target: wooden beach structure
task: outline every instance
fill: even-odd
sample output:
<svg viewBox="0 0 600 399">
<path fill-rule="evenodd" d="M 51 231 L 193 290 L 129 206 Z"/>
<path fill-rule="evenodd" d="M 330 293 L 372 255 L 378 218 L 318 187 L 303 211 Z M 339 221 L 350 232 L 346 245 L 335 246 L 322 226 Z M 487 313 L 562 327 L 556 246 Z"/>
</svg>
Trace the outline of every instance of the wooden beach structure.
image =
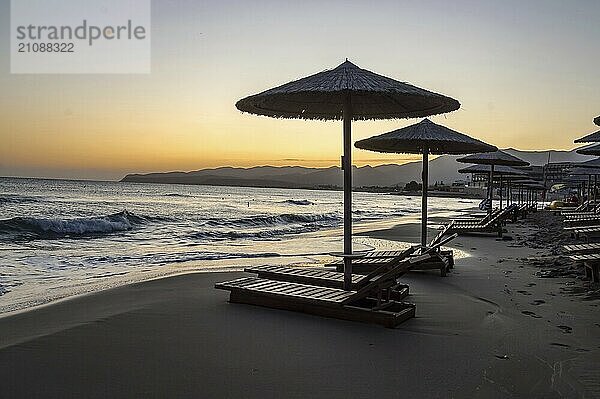
<svg viewBox="0 0 600 399">
<path fill-rule="evenodd" d="M 422 248 L 427 248 L 427 205 L 429 180 L 428 173 L 429 155 L 436 155 L 451 154 L 455 155 L 464 154 L 481 153 L 497 151 L 496 147 L 473 138 L 444 126 L 435 123 L 425 118 L 419 123 L 359 141 L 354 145 L 358 148 L 383 153 L 405 153 L 422 155 L 422 198 L 421 221 L 421 244 Z"/>
<path fill-rule="evenodd" d="M 254 277 L 246 277 L 222 283 L 216 283 L 215 288 L 230 291 L 230 302 L 235 303 L 255 305 L 285 310 L 296 311 L 315 315 L 360 322 L 380 324 L 391 329 L 415 315 L 415 305 L 399 301 L 394 299 L 394 292 L 399 292 L 399 285 L 398 278 L 411 269 L 411 265 L 427 259 L 431 255 L 423 255 L 419 257 L 413 257 L 388 265 L 385 271 L 369 276 L 364 285 L 359 286 L 360 280 L 356 282 L 356 289 L 344 289 L 327 287 L 322 285 L 316 285 Z"/>
<path fill-rule="evenodd" d="M 564 218 L 565 230 L 570 231 L 574 238 L 586 240 L 584 244 L 563 245 L 563 250 L 568 254 L 569 258 L 577 264 L 583 265 L 586 277 L 594 283 L 600 283 L 600 242 L 589 242 L 600 238 L 600 209 L 596 199 L 597 185 L 597 176 L 600 171 L 600 158 L 576 164 L 574 169 L 570 171 L 570 177 L 575 178 L 588 175 L 588 204 L 592 207 L 591 211 L 562 212 Z M 600 143 L 580 148 L 575 152 L 586 155 L 600 155 Z M 600 130 L 573 141 L 576 143 L 593 143 L 600 142 Z M 594 176 L 593 195 L 590 190 L 592 186 L 591 177 Z M 600 126 L 600 116 L 593 121 Z"/>
<path fill-rule="evenodd" d="M 473 154 L 457 159 L 457 162 L 474 164 L 479 165 L 489 165 L 490 167 L 488 181 L 488 191 L 489 211 L 493 210 L 494 179 L 495 169 L 499 166 L 519 167 L 528 166 L 529 163 L 519 158 L 500 150 L 493 152 L 489 152 L 477 154 Z M 502 184 L 502 176 L 500 176 L 500 181 Z M 502 206 L 502 201 L 500 205 Z"/>
<path fill-rule="evenodd" d="M 236 106 L 240 111 L 269 117 L 316 120 L 342 120 L 343 153 L 341 161 L 344 191 L 344 228 L 343 251 L 340 255 L 344 264 L 343 291 L 346 295 L 338 296 L 334 304 L 317 300 L 313 294 L 319 292 L 319 298 L 329 298 L 328 293 L 319 290 L 340 290 L 336 288 L 328 288 L 309 285 L 306 289 L 305 295 L 285 295 L 287 288 L 278 284 L 301 284 L 294 282 L 283 282 L 275 280 L 266 280 L 264 285 L 252 284 L 252 288 L 228 283 L 217 284 L 217 288 L 231 290 L 230 301 L 329 315 L 341 315 L 349 319 L 369 320 L 365 313 L 349 306 L 351 302 L 360 300 L 361 304 L 371 304 L 373 312 L 380 312 L 381 300 L 372 301 L 367 299 L 374 293 L 375 281 L 355 292 L 351 290 L 353 283 L 352 264 L 362 255 L 353 253 L 352 242 L 352 141 L 351 128 L 353 120 L 395 119 L 425 117 L 457 110 L 461 106 L 457 100 L 365 70 L 347 60 L 336 68 L 302 78 L 245 98 L 237 102 Z M 402 262 L 407 266 L 426 260 L 430 255 L 422 255 L 426 258 L 412 257 Z M 395 273 L 389 271 L 380 275 L 386 281 L 397 278 L 397 268 Z M 384 288 L 378 286 L 375 293 L 378 299 Z M 272 287 L 277 287 L 278 296 L 274 294 Z M 400 309 L 399 314 L 411 314 Z M 399 305 L 387 307 L 388 311 Z"/>
</svg>

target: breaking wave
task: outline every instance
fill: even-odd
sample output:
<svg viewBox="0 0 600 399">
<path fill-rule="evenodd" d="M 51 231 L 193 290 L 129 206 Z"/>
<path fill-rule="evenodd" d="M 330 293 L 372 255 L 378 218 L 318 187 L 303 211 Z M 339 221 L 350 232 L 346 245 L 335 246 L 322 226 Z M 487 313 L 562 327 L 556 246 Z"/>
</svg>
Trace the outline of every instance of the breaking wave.
<svg viewBox="0 0 600 399">
<path fill-rule="evenodd" d="M 286 235 L 304 233 L 337 226 L 341 223 L 342 218 L 337 214 L 297 214 L 263 215 L 234 219 L 215 219 L 206 221 L 202 224 L 203 230 L 192 234 L 192 238 L 206 240 L 221 240 L 254 239 L 264 240 L 271 239 Z"/>
<path fill-rule="evenodd" d="M 96 217 L 64 219 L 52 218 L 18 217 L 5 220 L 0 220 L 0 235 L 12 235 L 27 236 L 31 238 L 57 238 L 71 236 L 91 236 L 108 234 L 132 230 L 135 226 L 143 224 L 152 220 L 151 218 L 136 215 L 125 210 L 124 211 L 109 215 Z"/>
<path fill-rule="evenodd" d="M 260 215 L 251 217 L 247 217 L 235 219 L 213 219 L 205 221 L 205 226 L 224 227 L 229 227 L 233 228 L 240 227 L 264 227 L 281 225 L 300 224 L 318 224 L 334 226 L 341 221 L 341 216 L 333 214 L 292 214 L 270 215 Z"/>
</svg>

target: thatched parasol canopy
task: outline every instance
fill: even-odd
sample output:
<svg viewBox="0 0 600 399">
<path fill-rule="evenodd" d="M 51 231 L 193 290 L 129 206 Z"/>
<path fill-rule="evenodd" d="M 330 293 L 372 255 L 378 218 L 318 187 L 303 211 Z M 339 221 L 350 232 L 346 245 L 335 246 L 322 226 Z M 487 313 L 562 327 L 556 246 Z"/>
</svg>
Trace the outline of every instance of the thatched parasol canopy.
<svg viewBox="0 0 600 399">
<path fill-rule="evenodd" d="M 478 154 L 474 154 L 470 155 L 457 159 L 457 162 L 477 164 L 492 165 L 517 166 L 528 166 L 530 162 L 527 162 L 521 159 L 511 155 L 501 150 L 496 150 L 498 151 Z"/>
<path fill-rule="evenodd" d="M 587 155 L 600 156 L 600 144 L 596 144 L 594 145 L 586 146 L 578 149 L 577 148 L 576 153 L 584 155 Z"/>
<path fill-rule="evenodd" d="M 594 119 L 594 123 L 599 126 L 600 126 L 600 116 L 599 116 Z"/>
<path fill-rule="evenodd" d="M 343 145 L 344 153 L 341 164 L 344 176 L 344 289 L 350 289 L 352 277 L 352 151 L 351 120 L 385 119 L 424 117 L 456 110 L 461 106 L 457 100 L 361 69 L 347 60 L 336 68 L 318 73 L 239 100 L 235 105 L 240 111 L 270 117 L 327 120 L 343 120 Z"/>
<path fill-rule="evenodd" d="M 421 243 L 422 247 L 427 246 L 427 209 L 428 175 L 428 154 L 464 154 L 476 152 L 497 151 L 496 147 L 432 122 L 427 118 L 419 123 L 390 132 L 355 142 L 357 148 L 386 153 L 412 153 L 423 154 L 422 175 L 422 220 Z"/>
<path fill-rule="evenodd" d="M 378 152 L 391 153 L 401 153 L 422 154 L 425 150 L 430 154 L 438 155 L 445 154 L 467 154 L 476 152 L 497 151 L 496 147 L 483 142 L 433 122 L 428 119 L 424 120 L 416 124 L 356 142 L 354 147 Z"/>
<path fill-rule="evenodd" d="M 600 142 L 600 130 L 595 132 L 587 135 L 581 138 L 574 140 L 574 143 L 583 143 Z"/>
<path fill-rule="evenodd" d="M 450 112 L 459 109 L 460 104 L 457 100 L 435 93 L 362 69 L 347 60 L 334 69 L 321 72 L 245 98 L 237 102 L 236 106 L 240 111 L 272 117 L 329 120 L 341 120 L 345 101 L 348 93 L 352 93 L 352 120 L 415 118 Z"/>
<path fill-rule="evenodd" d="M 513 168 L 509 166 L 495 166 L 494 170 L 494 174 L 505 176 L 525 176 L 526 173 L 517 169 Z M 466 174 L 470 173 L 489 174 L 491 171 L 491 165 L 472 165 L 458 170 L 458 172 Z"/>
<path fill-rule="evenodd" d="M 481 165 L 490 165 L 488 183 L 489 199 L 490 211 L 492 206 L 494 189 L 494 173 L 496 172 L 496 168 L 500 166 L 528 166 L 529 163 L 505 152 L 500 150 L 494 152 L 474 154 L 457 159 L 457 162 L 465 163 L 469 163 Z M 500 191 L 502 194 L 502 174 L 500 174 Z M 502 196 L 501 194 L 500 206 L 502 209 Z"/>
</svg>

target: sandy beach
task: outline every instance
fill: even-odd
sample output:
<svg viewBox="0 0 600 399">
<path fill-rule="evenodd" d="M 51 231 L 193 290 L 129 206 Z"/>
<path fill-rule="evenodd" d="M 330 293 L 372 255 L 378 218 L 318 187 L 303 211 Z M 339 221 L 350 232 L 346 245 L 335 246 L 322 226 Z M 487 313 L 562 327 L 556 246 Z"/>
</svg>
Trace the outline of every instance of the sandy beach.
<svg viewBox="0 0 600 399">
<path fill-rule="evenodd" d="M 0 398 L 42 397 L 46 398 L 163 397 L 228 398 L 553 398 L 600 397 L 600 352 L 599 291 L 557 253 L 559 246 L 570 239 L 558 230 L 557 216 L 541 211 L 525 221 L 507 226 L 512 241 L 486 237 L 461 236 L 451 244 L 471 255 L 458 261 L 454 272 L 442 279 L 436 272 L 414 272 L 405 278 L 411 289 L 409 300 L 417 305 L 417 317 L 394 329 L 244 305 L 228 304 L 228 293 L 213 289 L 214 283 L 237 277 L 242 273 L 194 273 L 140 283 L 58 302 L 0 319 L 0 372 L 4 377 L 0 389 Z M 362 233 L 374 237 L 405 241 L 415 240 L 417 225 L 408 224 L 389 229 Z"/>
</svg>

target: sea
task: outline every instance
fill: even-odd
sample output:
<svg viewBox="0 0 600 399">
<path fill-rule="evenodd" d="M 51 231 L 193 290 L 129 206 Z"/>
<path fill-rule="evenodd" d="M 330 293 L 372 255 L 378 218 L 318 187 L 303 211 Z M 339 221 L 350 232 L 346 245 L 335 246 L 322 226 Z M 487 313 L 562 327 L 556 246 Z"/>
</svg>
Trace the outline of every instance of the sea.
<svg viewBox="0 0 600 399">
<path fill-rule="evenodd" d="M 180 273 L 242 270 L 246 266 L 262 264 L 319 264 L 331 259 L 330 253 L 342 250 L 342 220 L 343 212 L 342 191 L 174 185 L 163 184 L 0 178 L 0 315 L 20 311 L 54 301 L 118 286 Z M 353 243 L 355 250 L 384 249 L 398 248 L 399 243 L 363 236 L 361 232 L 388 228 L 397 224 L 419 222 L 421 198 L 388 194 L 356 192 L 353 197 L 353 215 L 355 236 Z M 429 198 L 429 209 L 433 219 L 459 216 L 467 209 L 474 209 L 479 201 L 453 198 Z"/>
</svg>

